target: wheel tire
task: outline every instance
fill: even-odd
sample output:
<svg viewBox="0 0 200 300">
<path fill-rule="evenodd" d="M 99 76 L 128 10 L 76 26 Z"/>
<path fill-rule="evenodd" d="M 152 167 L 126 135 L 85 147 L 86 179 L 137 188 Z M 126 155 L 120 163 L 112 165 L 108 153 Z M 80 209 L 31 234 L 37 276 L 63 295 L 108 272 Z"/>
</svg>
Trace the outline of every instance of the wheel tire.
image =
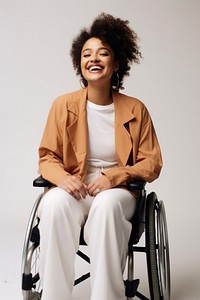
<svg viewBox="0 0 200 300">
<path fill-rule="evenodd" d="M 156 225 L 155 227 L 157 215 L 156 214 L 158 204 L 157 197 L 155 193 L 152 193 L 147 196 L 146 205 L 146 228 L 145 232 L 146 246 L 147 265 L 148 275 L 149 284 L 150 298 L 152 300 L 161 300 L 162 298 L 160 283 L 158 263 L 158 251 L 156 246 L 157 244 L 157 240 Z"/>
<path fill-rule="evenodd" d="M 164 205 L 163 201 L 159 201 L 158 218 L 158 225 L 157 223 L 158 231 L 158 255 L 159 259 L 158 261 L 159 265 L 160 281 L 162 292 L 162 294 L 163 300 L 169 300 L 170 298 L 170 292 L 171 288 L 170 283 L 171 283 L 170 274 L 170 266 L 169 249 L 168 234 L 166 217 Z"/>
</svg>

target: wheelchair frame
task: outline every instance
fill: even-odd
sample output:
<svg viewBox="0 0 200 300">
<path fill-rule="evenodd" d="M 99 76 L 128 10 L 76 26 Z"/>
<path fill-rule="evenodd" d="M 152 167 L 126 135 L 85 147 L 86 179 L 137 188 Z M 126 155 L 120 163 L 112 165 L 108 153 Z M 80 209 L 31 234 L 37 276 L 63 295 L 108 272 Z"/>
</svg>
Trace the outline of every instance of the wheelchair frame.
<svg viewBox="0 0 200 300">
<path fill-rule="evenodd" d="M 159 201 L 155 192 L 151 192 L 147 196 L 145 188 L 145 182 L 141 181 L 135 181 L 128 184 L 129 191 L 139 191 L 138 204 L 134 215 L 131 221 L 134 230 L 132 230 L 129 242 L 128 253 L 128 269 L 127 280 L 124 281 L 127 300 L 130 300 L 134 297 L 144 300 L 149 300 L 149 299 L 138 291 L 140 279 L 134 279 L 134 252 L 142 252 L 146 254 L 150 299 L 153 300 L 170 300 L 170 287 L 171 289 L 169 248 L 167 226 L 165 210 L 163 201 Z M 40 284 L 39 269 L 40 234 L 38 228 L 39 220 L 37 216 L 37 210 L 40 202 L 45 192 L 51 187 L 51 183 L 44 179 L 40 176 L 33 181 L 33 187 L 44 187 L 44 192 L 39 195 L 33 207 L 29 220 L 26 232 L 22 257 L 22 288 L 23 300 L 40 300 L 42 292 Z M 90 277 L 90 273 L 88 273 L 75 280 L 74 285 L 78 284 Z M 90 258 L 80 250 L 76 253 L 87 262 L 90 263 Z M 145 246 L 137 246 L 138 243 L 143 233 L 145 233 Z M 83 238 L 83 232 L 81 232 L 80 241 L 80 245 L 86 245 Z"/>
</svg>

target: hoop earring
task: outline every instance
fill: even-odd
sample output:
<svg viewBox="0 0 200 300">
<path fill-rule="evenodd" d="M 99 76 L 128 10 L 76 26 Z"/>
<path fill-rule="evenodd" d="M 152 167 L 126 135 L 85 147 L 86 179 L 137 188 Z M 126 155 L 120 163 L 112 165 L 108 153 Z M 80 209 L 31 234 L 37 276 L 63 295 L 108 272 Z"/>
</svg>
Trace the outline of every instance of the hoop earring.
<svg viewBox="0 0 200 300">
<path fill-rule="evenodd" d="M 86 88 L 85 84 L 84 83 L 84 79 L 82 78 L 80 78 L 79 82 L 82 89 Z"/>
<path fill-rule="evenodd" d="M 112 88 L 115 90 L 118 90 L 120 82 L 119 78 L 119 74 L 117 72 L 113 73 L 116 74 L 116 78 L 117 79 L 113 78 L 113 82 Z M 115 83 L 116 81 L 116 84 L 113 84 Z"/>
</svg>

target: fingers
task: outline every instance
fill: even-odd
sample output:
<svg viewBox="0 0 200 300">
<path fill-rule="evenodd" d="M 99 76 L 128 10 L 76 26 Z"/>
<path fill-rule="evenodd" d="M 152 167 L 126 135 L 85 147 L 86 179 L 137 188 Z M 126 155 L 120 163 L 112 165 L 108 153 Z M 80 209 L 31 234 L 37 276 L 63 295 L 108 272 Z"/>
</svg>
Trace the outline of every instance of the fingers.
<svg viewBox="0 0 200 300">
<path fill-rule="evenodd" d="M 87 187 L 88 193 L 90 196 L 95 196 L 103 190 L 104 189 L 100 189 L 98 186 L 99 185 L 93 184 L 92 184 Z"/>
<path fill-rule="evenodd" d="M 88 185 L 87 190 L 90 196 L 95 196 L 102 191 L 106 190 L 112 187 L 111 186 L 109 179 L 105 176 L 103 175 L 101 176 L 100 177 L 96 179 Z"/>
<path fill-rule="evenodd" d="M 106 190 L 110 188 L 111 188 L 111 184 L 109 180 L 106 176 L 103 175 L 97 178 L 87 186 L 78 178 L 75 176 L 68 176 L 64 178 L 61 179 L 58 183 L 58 187 L 62 188 L 63 189 L 78 200 L 85 199 L 86 195 L 89 194 L 89 195 L 94 197 L 95 196 L 102 191 Z"/>
<path fill-rule="evenodd" d="M 78 200 L 84 199 L 86 197 L 87 193 L 86 187 L 78 178 L 74 176 L 70 176 L 68 177 L 63 179 L 59 181 L 58 186 L 59 187 L 63 189 L 71 195 L 75 197 Z"/>
<path fill-rule="evenodd" d="M 75 180 L 73 181 L 71 181 L 68 186 L 68 192 L 78 200 L 80 200 L 85 198 L 87 194 L 87 191 L 85 186 L 82 182 L 78 182 Z"/>
</svg>

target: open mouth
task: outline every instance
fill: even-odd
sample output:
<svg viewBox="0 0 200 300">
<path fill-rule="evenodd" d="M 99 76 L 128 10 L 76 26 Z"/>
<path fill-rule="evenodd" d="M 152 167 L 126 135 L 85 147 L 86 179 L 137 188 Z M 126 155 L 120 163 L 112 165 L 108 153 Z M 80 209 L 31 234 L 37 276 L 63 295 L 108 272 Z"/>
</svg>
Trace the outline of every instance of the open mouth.
<svg viewBox="0 0 200 300">
<path fill-rule="evenodd" d="M 89 67 L 89 71 L 91 72 L 95 72 L 100 71 L 104 68 L 103 67 L 96 65 Z"/>
</svg>

